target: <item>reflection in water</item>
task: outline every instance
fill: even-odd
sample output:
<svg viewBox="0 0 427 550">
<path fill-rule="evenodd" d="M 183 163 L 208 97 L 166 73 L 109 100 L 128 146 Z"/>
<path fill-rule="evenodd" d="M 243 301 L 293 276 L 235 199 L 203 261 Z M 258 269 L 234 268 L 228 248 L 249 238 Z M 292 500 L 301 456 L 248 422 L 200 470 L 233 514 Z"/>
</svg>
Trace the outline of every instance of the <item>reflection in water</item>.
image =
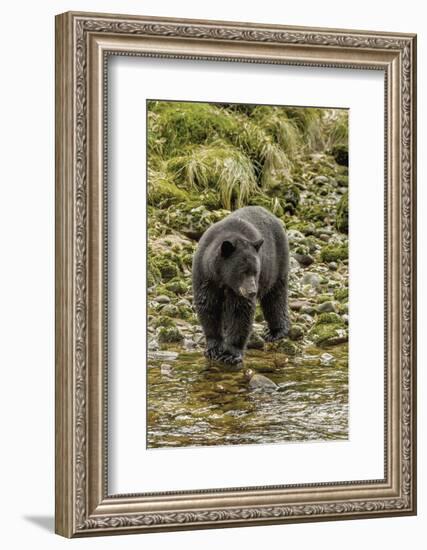
<svg viewBox="0 0 427 550">
<path fill-rule="evenodd" d="M 326 354 L 316 348 L 306 349 L 304 355 L 289 359 L 280 353 L 249 350 L 245 357 L 244 369 L 232 370 L 223 365 L 208 364 L 200 352 L 180 353 L 176 360 L 166 364 L 160 359 L 149 361 L 148 374 L 148 405 L 147 448 L 264 443 L 276 443 L 288 441 L 329 440 L 344 440 L 348 438 L 348 345 L 336 346 Z M 266 376 L 279 386 L 276 390 L 261 387 L 253 388 L 243 373 L 247 367 Z"/>
</svg>

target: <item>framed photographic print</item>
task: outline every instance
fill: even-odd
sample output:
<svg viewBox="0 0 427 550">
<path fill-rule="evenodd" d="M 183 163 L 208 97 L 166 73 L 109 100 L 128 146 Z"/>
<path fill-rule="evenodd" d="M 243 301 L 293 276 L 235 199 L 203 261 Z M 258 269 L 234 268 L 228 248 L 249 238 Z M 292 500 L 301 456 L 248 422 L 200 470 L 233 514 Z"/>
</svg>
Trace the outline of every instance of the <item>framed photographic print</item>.
<svg viewBox="0 0 427 550">
<path fill-rule="evenodd" d="M 416 514 L 416 345 L 415 176 L 416 36 L 409 34 L 340 30 L 68 12 L 56 19 L 56 532 L 67 537 L 406 515 Z"/>
</svg>

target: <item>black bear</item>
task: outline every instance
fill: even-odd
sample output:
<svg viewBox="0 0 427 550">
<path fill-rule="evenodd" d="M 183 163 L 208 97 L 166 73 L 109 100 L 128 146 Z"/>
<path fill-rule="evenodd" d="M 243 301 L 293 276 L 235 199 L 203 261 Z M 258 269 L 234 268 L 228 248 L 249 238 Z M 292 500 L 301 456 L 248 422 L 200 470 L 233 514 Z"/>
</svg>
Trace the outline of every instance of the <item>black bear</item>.
<svg viewBox="0 0 427 550">
<path fill-rule="evenodd" d="M 206 347 L 205 356 L 210 359 L 232 364 L 240 363 L 251 331 L 257 298 L 259 299 L 268 328 L 265 334 L 266 341 L 274 341 L 287 335 L 289 329 L 288 298 L 289 247 L 285 231 L 280 221 L 264 208 L 256 206 L 248 206 L 235 211 L 207 229 L 201 238 L 193 260 L 192 272 L 194 305 L 206 338 Z"/>
</svg>

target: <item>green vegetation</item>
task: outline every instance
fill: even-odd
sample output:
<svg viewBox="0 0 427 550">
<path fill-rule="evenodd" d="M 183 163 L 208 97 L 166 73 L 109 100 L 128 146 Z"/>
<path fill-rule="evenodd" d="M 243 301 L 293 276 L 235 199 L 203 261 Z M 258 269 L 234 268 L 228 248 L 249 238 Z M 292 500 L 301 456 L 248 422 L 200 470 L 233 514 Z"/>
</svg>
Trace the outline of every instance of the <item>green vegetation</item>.
<svg viewBox="0 0 427 550">
<path fill-rule="evenodd" d="M 200 328 L 192 307 L 191 280 L 192 261 L 197 242 L 206 229 L 232 211 L 246 205 L 260 205 L 275 214 L 290 231 L 290 248 L 292 256 L 290 279 L 290 299 L 303 300 L 302 317 L 293 316 L 290 335 L 271 350 L 297 357 L 311 342 L 320 347 L 343 340 L 347 324 L 341 319 L 348 311 L 348 115 L 347 110 L 310 108 L 157 101 L 148 101 L 148 253 L 147 282 L 149 297 L 148 311 L 154 320 L 149 323 L 149 329 L 160 346 L 182 347 L 184 339 L 197 341 L 197 349 L 203 349 L 203 338 L 198 338 Z M 256 321 L 264 326 L 263 316 L 258 307 Z M 312 276 L 304 279 L 305 271 L 312 271 Z"/>
</svg>

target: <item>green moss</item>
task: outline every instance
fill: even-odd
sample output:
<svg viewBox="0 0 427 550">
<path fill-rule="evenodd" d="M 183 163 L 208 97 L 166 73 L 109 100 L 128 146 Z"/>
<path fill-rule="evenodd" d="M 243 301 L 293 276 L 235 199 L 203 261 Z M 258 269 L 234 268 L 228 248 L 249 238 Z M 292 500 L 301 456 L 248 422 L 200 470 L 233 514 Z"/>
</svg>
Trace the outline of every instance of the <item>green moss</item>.
<svg viewBox="0 0 427 550">
<path fill-rule="evenodd" d="M 148 174 L 148 204 L 152 206 L 161 207 L 167 207 L 181 202 L 185 202 L 189 200 L 189 193 L 177 187 L 170 177 L 163 172 L 159 172 L 149 169 Z"/>
<path fill-rule="evenodd" d="M 335 313 L 332 312 L 328 313 L 323 313 L 317 316 L 316 324 L 341 324 L 342 322 L 340 316 Z"/>
<path fill-rule="evenodd" d="M 176 278 L 169 282 L 165 285 L 166 289 L 175 294 L 183 295 L 184 294 L 188 291 L 188 286 L 183 280 Z"/>
<path fill-rule="evenodd" d="M 337 175 L 336 180 L 339 186 L 342 187 L 348 187 L 348 179 L 349 179 L 347 174 L 339 174 L 341 175 Z"/>
<path fill-rule="evenodd" d="M 190 320 L 193 315 L 191 308 L 186 307 L 182 305 L 178 306 L 178 315 L 180 319 L 186 320 Z"/>
<path fill-rule="evenodd" d="M 343 260 L 348 259 L 348 246 L 344 244 L 345 245 L 328 245 L 323 248 L 321 252 L 321 260 L 324 262 L 335 262 Z"/>
<path fill-rule="evenodd" d="M 176 263 L 166 257 L 158 258 L 157 265 L 158 269 L 161 274 L 162 280 L 167 281 L 171 280 L 178 275 L 178 268 Z"/>
<path fill-rule="evenodd" d="M 199 144 L 210 143 L 221 137 L 227 137 L 233 139 L 241 131 L 239 119 L 226 110 L 218 106 L 206 103 L 184 102 L 150 101 L 148 105 L 149 116 L 148 123 L 148 132 L 153 144 L 156 139 L 161 141 L 160 146 L 153 152 L 169 156 L 178 152 L 184 147 L 190 144 Z"/>
<path fill-rule="evenodd" d="M 343 343 L 348 341 L 348 332 L 341 324 L 333 323 L 316 323 L 310 331 L 308 336 L 312 340 L 314 344 L 320 347 L 327 347 Z"/>
<path fill-rule="evenodd" d="M 161 343 L 179 343 L 183 341 L 183 336 L 180 332 L 176 327 L 161 327 L 158 333 L 158 341 Z"/>
<path fill-rule="evenodd" d="M 340 288 L 336 290 L 335 289 L 334 295 L 335 299 L 339 301 L 340 302 L 344 301 L 348 301 L 349 293 L 349 292 L 348 288 Z"/>
<path fill-rule="evenodd" d="M 149 261 L 148 263 L 147 278 L 147 286 L 150 287 L 154 286 L 160 282 L 161 280 L 161 273 L 153 261 Z"/>
<path fill-rule="evenodd" d="M 338 230 L 344 233 L 348 233 L 348 216 L 349 218 L 348 192 L 342 196 L 339 202 L 337 207 L 336 224 Z"/>
<path fill-rule="evenodd" d="M 290 339 L 294 341 L 297 340 L 301 340 L 304 336 L 304 331 L 301 325 L 295 324 L 293 324 L 290 329 L 288 335 Z"/>
<path fill-rule="evenodd" d="M 297 344 L 289 340 L 283 340 L 275 344 L 272 345 L 275 351 L 276 351 L 287 354 L 288 355 L 294 356 L 295 355 L 299 352 L 299 348 Z"/>
<path fill-rule="evenodd" d="M 175 324 L 172 318 L 169 317 L 164 315 L 161 315 L 155 319 L 152 325 L 156 328 L 161 328 L 159 327 L 168 328 L 174 328 Z"/>
</svg>

